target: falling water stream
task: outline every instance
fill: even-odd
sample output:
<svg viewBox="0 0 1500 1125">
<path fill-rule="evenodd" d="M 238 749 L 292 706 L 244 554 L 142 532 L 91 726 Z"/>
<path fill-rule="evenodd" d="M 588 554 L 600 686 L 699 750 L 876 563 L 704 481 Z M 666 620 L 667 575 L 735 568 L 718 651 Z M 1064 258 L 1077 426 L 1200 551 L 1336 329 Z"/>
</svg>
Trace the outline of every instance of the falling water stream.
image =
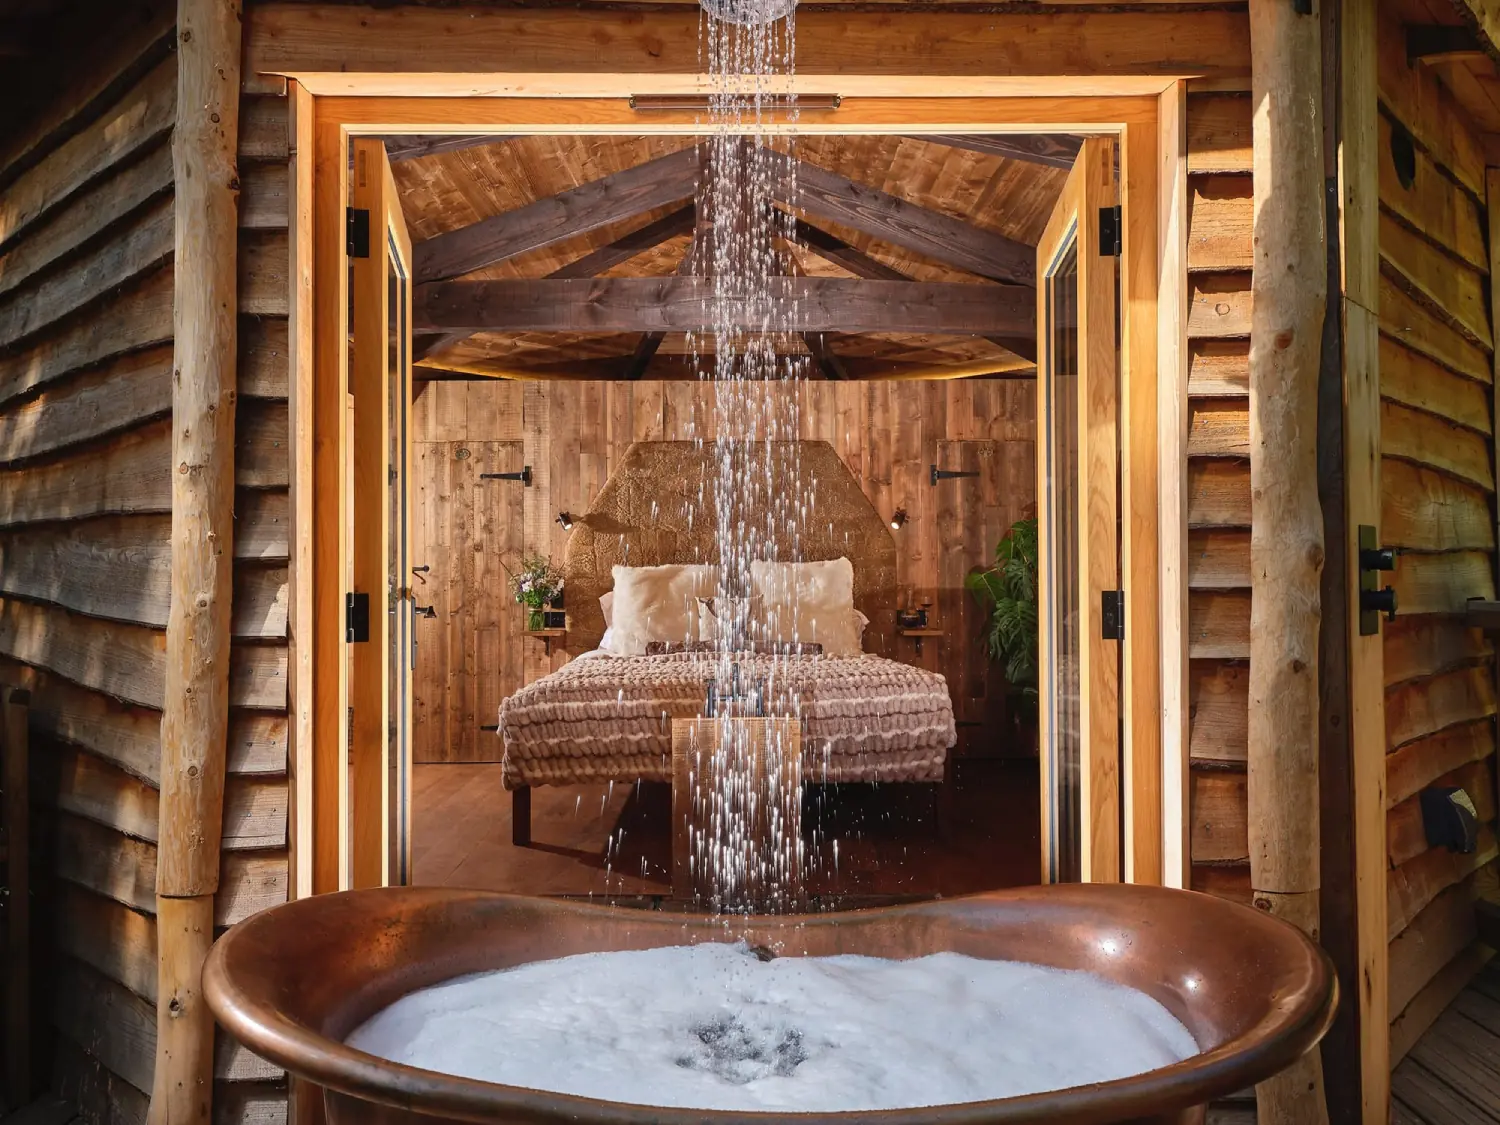
<svg viewBox="0 0 1500 1125">
<path fill-rule="evenodd" d="M 797 590 L 785 590 L 770 609 L 752 582 L 752 562 L 800 562 L 801 529 L 811 506 L 798 465 L 798 384 L 807 374 L 807 359 L 785 347 L 795 310 L 784 287 L 793 265 L 788 249 L 795 219 L 776 202 L 795 198 L 794 138 L 779 130 L 772 148 L 772 121 L 794 123 L 796 110 L 783 93 L 794 70 L 795 10 L 787 0 L 709 0 L 702 21 L 704 67 L 711 81 L 692 270 L 711 279 L 708 339 L 691 341 L 698 372 L 714 384 L 712 433 L 698 436 L 711 452 L 712 479 L 703 483 L 714 514 L 720 577 L 713 610 L 719 624 L 707 674 L 717 715 L 782 717 L 791 723 L 724 723 L 710 753 L 699 753 L 694 768 L 702 772 L 690 818 L 692 862 L 703 877 L 694 881 L 712 888 L 707 905 L 719 910 L 777 910 L 792 907 L 805 858 L 801 840 L 799 763 L 786 760 L 801 751 L 792 733 L 801 717 L 801 699 L 789 688 L 785 651 L 771 642 L 794 634 L 775 614 L 795 607 Z M 740 675 L 739 658 L 748 650 L 773 653 L 768 664 L 760 662 L 753 685 Z"/>
</svg>

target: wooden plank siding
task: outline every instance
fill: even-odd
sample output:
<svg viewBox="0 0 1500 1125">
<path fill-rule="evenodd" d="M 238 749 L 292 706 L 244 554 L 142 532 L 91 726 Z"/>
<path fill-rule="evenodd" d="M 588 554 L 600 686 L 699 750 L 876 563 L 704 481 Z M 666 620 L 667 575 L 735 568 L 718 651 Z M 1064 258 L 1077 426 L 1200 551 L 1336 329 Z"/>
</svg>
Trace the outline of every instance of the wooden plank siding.
<svg viewBox="0 0 1500 1125">
<path fill-rule="evenodd" d="M 0 170 L 0 466 L 0 682 L 30 688 L 36 792 L 56 889 L 49 902 L 58 976 L 40 990 L 58 1036 L 56 1084 L 96 1119 L 132 1124 L 143 1119 L 155 1057 L 155 874 L 166 623 L 169 605 L 174 198 L 170 135 L 176 107 L 176 63 L 168 4 L 153 35 L 118 58 L 111 104 L 73 107 L 88 120 L 55 114 L 55 135 L 28 146 L 24 166 Z M 241 382 L 237 414 L 234 642 L 222 870 L 215 922 L 227 926 L 287 897 L 287 576 L 288 554 L 287 160 L 285 99 L 247 97 L 242 157 Z M 283 1076 L 226 1039 L 219 1047 L 214 1118 L 221 1125 L 274 1125 L 286 1117 Z"/>
<path fill-rule="evenodd" d="M 523 634 L 524 614 L 509 595 L 508 577 L 523 555 L 542 554 L 561 564 L 569 534 L 555 522 L 560 511 L 582 516 L 632 442 L 713 437 L 713 388 L 696 382 L 516 382 L 480 380 L 431 382 L 413 407 L 415 490 L 414 562 L 432 567 L 417 595 L 438 617 L 419 622 L 413 753 L 418 761 L 498 761 L 503 749 L 493 731 L 502 699 L 577 654 L 567 642 L 545 647 Z M 927 639 L 920 657 L 912 641 L 869 629 L 865 647 L 945 675 L 959 722 L 959 754 L 996 755 L 1034 754 L 1034 747 L 1009 723 L 1003 680 L 982 649 L 983 619 L 962 583 L 971 567 L 988 564 L 1000 538 L 1014 521 L 1035 512 L 1035 387 L 1031 380 L 958 380 L 947 382 L 808 382 L 798 386 L 801 436 L 830 441 L 882 516 L 904 507 L 909 517 L 898 538 L 898 582 L 905 605 L 931 601 L 933 620 L 945 635 Z M 531 465 L 534 486 L 478 478 L 483 472 L 514 472 Z M 929 483 L 932 466 L 979 473 L 979 478 Z"/>
<path fill-rule="evenodd" d="M 1249 318 L 1252 251 L 1251 101 L 1240 94 L 1192 94 L 1187 103 L 1188 182 L 1189 364 L 1186 447 L 1188 480 L 1188 717 L 1190 850 L 1193 888 L 1244 901 L 1250 896 L 1246 785 L 1250 619 Z"/>
<path fill-rule="evenodd" d="M 1493 361 L 1489 229 L 1479 133 L 1430 70 L 1405 64 L 1403 30 L 1384 12 L 1378 30 L 1380 262 L 1379 324 L 1383 543 L 1399 550 L 1397 570 L 1385 579 L 1397 590 L 1401 615 L 1384 630 L 1389 969 L 1392 1060 L 1397 1062 L 1441 1009 L 1432 997 L 1454 995 L 1477 968 L 1474 898 L 1494 884 L 1496 855 L 1495 654 L 1490 640 L 1462 623 L 1467 598 L 1494 598 L 1496 569 Z M 1473 800 L 1482 824 L 1479 850 L 1469 857 L 1426 846 L 1418 794 L 1433 785 L 1461 785 Z"/>
</svg>

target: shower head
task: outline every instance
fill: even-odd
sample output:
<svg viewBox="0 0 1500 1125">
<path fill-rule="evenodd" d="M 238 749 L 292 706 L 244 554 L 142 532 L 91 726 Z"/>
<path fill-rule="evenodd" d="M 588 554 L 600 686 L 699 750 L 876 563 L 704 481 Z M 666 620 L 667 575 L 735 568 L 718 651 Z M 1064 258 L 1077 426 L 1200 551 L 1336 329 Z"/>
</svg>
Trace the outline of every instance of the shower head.
<svg viewBox="0 0 1500 1125">
<path fill-rule="evenodd" d="M 702 6 L 711 16 L 722 21 L 742 26 L 759 26 L 771 23 L 790 15 L 796 6 L 797 0 L 699 0 Z"/>
</svg>

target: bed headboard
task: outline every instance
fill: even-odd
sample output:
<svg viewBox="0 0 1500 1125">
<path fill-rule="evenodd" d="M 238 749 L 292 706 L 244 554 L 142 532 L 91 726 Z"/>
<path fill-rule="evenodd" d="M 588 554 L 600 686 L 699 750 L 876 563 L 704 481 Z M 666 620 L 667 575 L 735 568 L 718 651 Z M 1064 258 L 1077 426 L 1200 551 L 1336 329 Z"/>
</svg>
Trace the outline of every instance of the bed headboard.
<svg viewBox="0 0 1500 1125">
<path fill-rule="evenodd" d="M 717 563 L 716 517 L 712 483 L 715 470 L 713 443 L 675 442 L 634 442 L 570 535 L 564 561 L 569 628 L 568 647 L 575 652 L 595 648 L 605 629 L 598 598 L 613 587 L 612 566 L 674 563 Z M 854 566 L 854 603 L 871 621 L 866 636 L 866 651 L 883 652 L 894 633 L 897 590 L 895 541 L 886 523 L 861 490 L 859 483 L 827 441 L 800 441 L 796 457 L 771 457 L 775 465 L 799 464 L 802 487 L 816 490 L 818 516 L 802 529 L 799 560 L 819 561 L 848 556 Z M 778 493 L 791 489 L 793 480 L 770 482 Z M 791 543 L 777 546 L 780 559 L 792 558 Z"/>
</svg>

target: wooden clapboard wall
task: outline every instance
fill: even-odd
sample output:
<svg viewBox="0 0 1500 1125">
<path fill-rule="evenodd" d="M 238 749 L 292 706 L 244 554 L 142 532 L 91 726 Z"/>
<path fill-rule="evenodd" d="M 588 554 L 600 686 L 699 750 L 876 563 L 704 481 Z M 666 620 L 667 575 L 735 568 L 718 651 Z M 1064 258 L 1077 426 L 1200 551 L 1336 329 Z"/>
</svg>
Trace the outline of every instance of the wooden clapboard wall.
<svg viewBox="0 0 1500 1125">
<path fill-rule="evenodd" d="M 414 562 L 433 567 L 417 594 L 438 616 L 419 623 L 413 747 L 418 761 L 498 761 L 502 749 L 492 727 L 503 698 L 569 659 L 565 642 L 547 654 L 540 640 L 523 636 L 524 617 L 507 590 L 507 574 L 525 554 L 543 554 L 560 563 L 569 534 L 554 521 L 562 511 L 583 515 L 631 442 L 713 437 L 713 390 L 700 382 L 478 382 L 431 382 L 413 407 L 418 523 L 414 530 Z M 970 567 L 987 564 L 1006 528 L 1032 511 L 1035 498 L 1035 394 L 1032 380 L 976 380 L 940 382 L 808 382 L 799 386 L 800 435 L 831 442 L 883 517 L 904 506 L 909 518 L 898 537 L 898 581 L 911 605 L 930 599 L 935 622 L 946 635 L 925 640 L 920 658 L 911 639 L 867 634 L 867 648 L 944 673 L 954 698 L 962 754 L 1030 754 L 1034 746 L 1009 723 L 1003 679 L 982 648 L 983 618 L 962 586 Z M 517 472 L 531 465 L 535 484 L 479 480 L 480 472 Z M 931 464 L 981 475 L 930 484 Z"/>
<path fill-rule="evenodd" d="M 1247 94 L 1195 94 L 1187 104 L 1188 162 L 1189 377 L 1188 390 L 1188 609 L 1190 800 L 1190 849 L 1193 887 L 1248 901 L 1249 883 L 1246 783 L 1250 601 L 1250 497 L 1248 383 L 1251 267 L 1251 101 Z"/>
<path fill-rule="evenodd" d="M 1495 597 L 1495 482 L 1492 381 L 1494 336 L 1489 304 L 1490 264 L 1484 159 L 1477 132 L 1464 111 L 1427 71 L 1407 65 L 1403 29 L 1388 20 L 1379 26 L 1379 299 L 1383 541 L 1401 550 L 1397 571 L 1388 579 L 1399 595 L 1400 615 L 1384 635 L 1389 880 L 1390 996 L 1394 1064 L 1489 955 L 1477 942 L 1473 899 L 1495 883 L 1495 660 L 1490 640 L 1462 624 L 1465 599 Z M 1426 846 L 1417 794 L 1431 785 L 1460 785 L 1470 794 L 1484 823 L 1478 853 L 1466 857 Z"/>
<path fill-rule="evenodd" d="M 36 786 L 51 884 L 47 909 L 55 958 L 39 988 L 57 1034 L 55 1085 L 91 1119 L 133 1125 L 144 1120 L 154 1067 L 157 987 L 154 919 L 159 745 L 169 587 L 174 213 L 171 140 L 177 81 L 171 2 L 131 5 L 112 35 L 108 63 L 77 79 L 45 131 L 25 138 L 0 165 L 0 680 L 31 687 Z M 235 642 L 231 673 L 232 713 L 218 923 L 226 926 L 287 897 L 286 666 L 287 453 L 286 448 L 286 129 L 279 99 L 252 99 L 246 106 L 243 155 L 242 365 L 238 411 Z M 282 1075 L 226 1040 L 219 1044 L 215 1120 L 271 1122 L 286 1116 Z"/>
</svg>

